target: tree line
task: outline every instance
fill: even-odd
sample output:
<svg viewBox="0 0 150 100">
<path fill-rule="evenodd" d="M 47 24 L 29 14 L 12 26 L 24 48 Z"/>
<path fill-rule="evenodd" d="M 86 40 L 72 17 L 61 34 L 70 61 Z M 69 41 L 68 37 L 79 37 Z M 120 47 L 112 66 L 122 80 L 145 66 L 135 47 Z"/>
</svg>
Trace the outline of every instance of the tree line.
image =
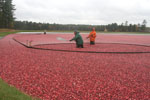
<svg viewBox="0 0 150 100">
<path fill-rule="evenodd" d="M 146 30 L 146 24 L 147 24 L 146 20 L 142 20 L 144 21 L 140 24 L 129 24 L 128 26 L 128 21 L 126 21 L 126 22 L 119 25 L 116 23 L 114 23 L 106 25 L 83 25 L 67 24 L 60 24 L 52 23 L 54 24 L 44 23 L 40 23 L 25 21 L 15 21 L 14 24 L 14 28 L 20 30 L 58 30 L 63 31 L 63 30 L 67 31 L 66 30 L 70 31 L 75 30 L 86 31 L 90 31 L 92 27 L 95 27 L 97 31 L 106 31 L 121 32 L 145 32 Z"/>
<path fill-rule="evenodd" d="M 68 24 L 60 24 L 52 23 L 54 24 L 44 23 L 40 23 L 28 21 L 19 21 L 15 20 L 14 15 L 15 7 L 12 3 L 12 0 L 0 0 L 0 28 L 11 28 L 19 30 L 58 30 L 62 31 L 65 30 L 70 31 L 75 30 L 86 31 L 90 31 L 92 27 L 95 27 L 97 31 L 112 31 L 117 32 L 115 31 L 122 32 L 142 32 L 146 31 L 146 27 L 147 21 L 145 20 L 142 21 L 144 22 L 137 24 L 128 24 L 128 21 L 119 25 L 120 24 L 114 23 L 106 25 L 84 25 Z"/>
</svg>

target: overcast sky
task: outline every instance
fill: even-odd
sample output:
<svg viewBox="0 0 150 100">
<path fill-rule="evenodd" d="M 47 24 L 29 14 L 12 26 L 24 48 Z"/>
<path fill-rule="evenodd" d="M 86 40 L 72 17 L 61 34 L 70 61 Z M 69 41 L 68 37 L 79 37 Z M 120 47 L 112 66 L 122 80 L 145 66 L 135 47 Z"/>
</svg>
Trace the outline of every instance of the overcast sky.
<svg viewBox="0 0 150 100">
<path fill-rule="evenodd" d="M 150 26 L 150 0 L 13 0 L 13 4 L 14 4 L 16 9 L 15 13 L 15 17 L 19 20 L 25 20 L 37 22 L 46 22 L 50 23 L 67 24 L 84 24 L 99 25 L 103 25 L 110 24 L 116 22 L 120 25 L 123 21 L 124 24 L 126 20 L 130 25 L 130 23 L 135 24 L 142 23 L 144 19 L 147 21 L 147 26 Z"/>
</svg>

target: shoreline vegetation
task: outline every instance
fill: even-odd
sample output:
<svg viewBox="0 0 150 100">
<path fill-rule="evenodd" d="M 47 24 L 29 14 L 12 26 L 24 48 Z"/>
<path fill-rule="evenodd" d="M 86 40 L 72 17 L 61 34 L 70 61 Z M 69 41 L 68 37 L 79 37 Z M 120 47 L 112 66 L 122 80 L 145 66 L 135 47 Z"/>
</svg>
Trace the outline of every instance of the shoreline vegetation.
<svg viewBox="0 0 150 100">
<path fill-rule="evenodd" d="M 19 91 L 19 90 L 12 86 L 7 84 L 7 83 L 0 78 L 0 100 L 40 100 L 40 99 L 29 96 L 28 95 L 24 93 Z"/>
</svg>

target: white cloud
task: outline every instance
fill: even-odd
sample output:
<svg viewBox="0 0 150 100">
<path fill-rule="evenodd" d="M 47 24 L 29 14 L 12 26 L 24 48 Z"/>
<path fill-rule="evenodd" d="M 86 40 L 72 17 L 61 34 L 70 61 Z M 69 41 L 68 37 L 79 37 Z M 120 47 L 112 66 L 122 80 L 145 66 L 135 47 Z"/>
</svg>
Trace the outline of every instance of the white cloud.
<svg viewBox="0 0 150 100">
<path fill-rule="evenodd" d="M 19 20 L 27 20 L 39 22 L 57 23 L 64 24 L 109 24 L 115 22 L 119 23 L 119 24 L 126 21 L 126 20 L 130 23 L 134 24 L 141 23 L 145 18 L 148 22 L 148 26 L 150 26 L 150 8 L 149 3 L 150 5 L 150 0 L 12 0 L 15 5 L 17 10 L 15 12 L 16 18 Z"/>
</svg>

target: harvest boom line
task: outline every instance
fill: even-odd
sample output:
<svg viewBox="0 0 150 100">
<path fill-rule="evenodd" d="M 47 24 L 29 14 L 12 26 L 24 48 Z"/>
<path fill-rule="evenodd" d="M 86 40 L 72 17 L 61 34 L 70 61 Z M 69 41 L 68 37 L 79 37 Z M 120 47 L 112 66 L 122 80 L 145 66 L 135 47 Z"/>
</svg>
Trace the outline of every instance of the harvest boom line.
<svg viewBox="0 0 150 100">
<path fill-rule="evenodd" d="M 86 53 L 98 53 L 113 54 L 139 54 L 146 53 L 150 53 L 150 51 L 144 52 L 105 52 L 91 51 L 81 51 L 69 50 L 55 49 L 40 48 L 31 46 L 28 46 L 22 43 L 14 38 L 12 38 L 12 39 L 22 45 L 27 48 L 41 50 L 45 50 L 49 51 L 47 50 L 52 51 L 58 51 L 67 52 L 71 52 Z M 150 47 L 150 46 L 147 45 L 135 44 L 119 43 L 96 43 L 99 44 L 115 44 L 130 45 L 137 46 Z M 52 44 L 41 44 L 35 45 L 33 46 L 46 45 L 51 45 L 66 44 L 72 44 L 70 43 L 54 43 Z"/>
</svg>

